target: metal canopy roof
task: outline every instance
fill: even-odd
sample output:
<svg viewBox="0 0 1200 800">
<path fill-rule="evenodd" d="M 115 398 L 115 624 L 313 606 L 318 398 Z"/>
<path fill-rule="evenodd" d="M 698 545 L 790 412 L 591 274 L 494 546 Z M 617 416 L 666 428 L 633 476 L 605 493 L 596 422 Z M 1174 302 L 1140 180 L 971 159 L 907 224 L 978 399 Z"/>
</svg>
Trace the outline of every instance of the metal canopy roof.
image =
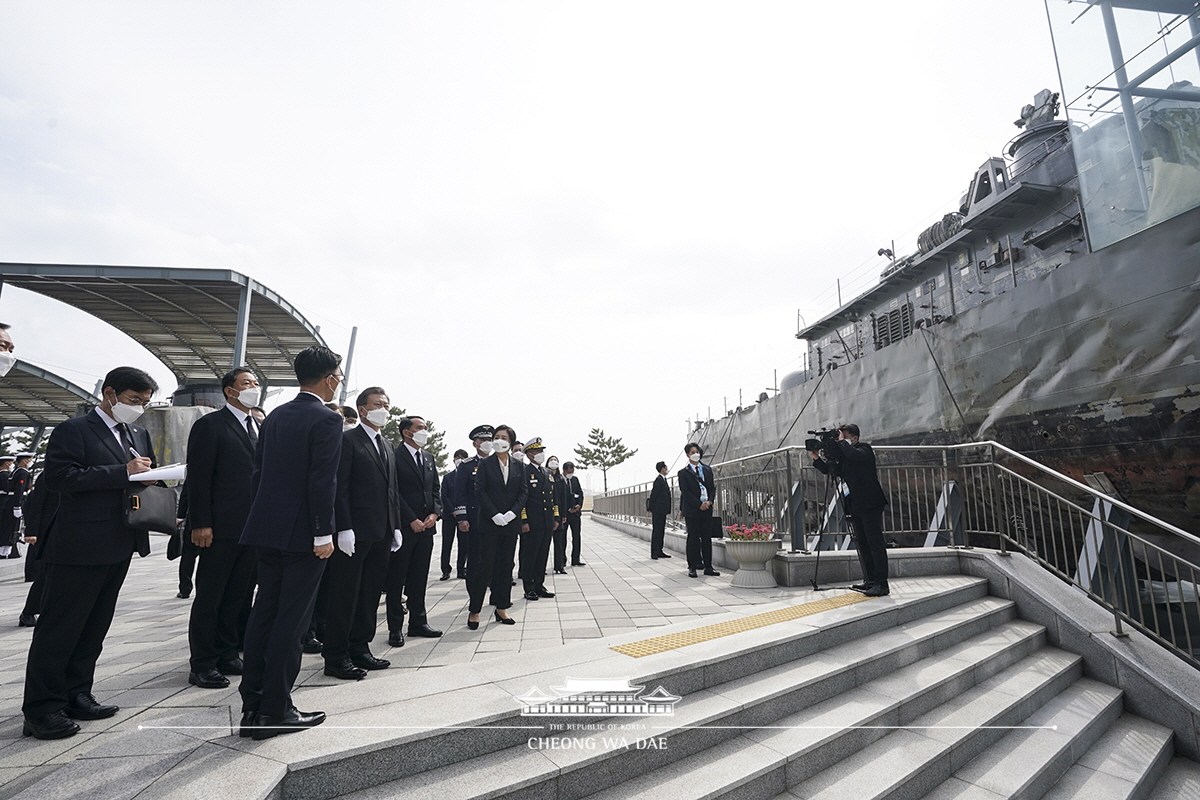
<svg viewBox="0 0 1200 800">
<path fill-rule="evenodd" d="M 229 270 L 187 268 L 0 263 L 0 282 L 39 293 L 86 311 L 126 333 L 160 359 L 175 375 L 180 384 L 212 384 L 233 365 L 248 364 L 264 383 L 295 383 L 292 363 L 295 355 L 308 346 L 325 343 L 315 328 L 292 306 L 273 291 L 245 275 Z M 239 338 L 239 321 L 245 333 Z"/>
<path fill-rule="evenodd" d="M 39 367 L 18 359 L 8 374 L 0 378 L 0 427 L 27 427 L 54 426 L 75 416 L 79 403 L 99 404 L 100 400 L 89 391 Z"/>
</svg>

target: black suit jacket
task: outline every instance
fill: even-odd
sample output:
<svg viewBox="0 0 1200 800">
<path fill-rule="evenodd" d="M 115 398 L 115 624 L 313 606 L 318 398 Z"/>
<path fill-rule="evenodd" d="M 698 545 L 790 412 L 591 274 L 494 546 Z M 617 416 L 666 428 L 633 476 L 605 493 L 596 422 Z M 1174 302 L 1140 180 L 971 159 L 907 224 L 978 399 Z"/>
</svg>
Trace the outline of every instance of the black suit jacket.
<svg viewBox="0 0 1200 800">
<path fill-rule="evenodd" d="M 243 531 L 253 498 L 251 483 L 254 466 L 254 449 L 246 429 L 227 407 L 203 416 L 194 423 L 189 434 L 187 456 L 187 487 L 188 494 L 187 517 L 191 528 L 212 528 L 214 539 L 237 540 Z"/>
<path fill-rule="evenodd" d="M 242 544 L 293 552 L 312 552 L 314 538 L 335 535 L 334 511 L 337 477 L 342 441 L 342 416 L 326 407 L 317 395 L 301 392 L 296 398 L 274 410 L 263 424 L 255 454 L 255 466 L 252 477 L 253 502 L 240 540 Z"/>
<path fill-rule="evenodd" d="M 516 534 L 520 532 L 520 514 L 527 501 L 527 487 L 524 464 L 510 457 L 508 467 L 508 481 L 504 482 L 498 456 L 493 455 L 479 462 L 478 470 L 475 475 L 475 485 L 479 506 L 479 528 L 483 535 Z M 498 526 L 491 519 L 498 513 L 510 512 L 518 517 L 504 527 Z"/>
<path fill-rule="evenodd" d="M 653 513 L 669 514 L 671 509 L 671 492 L 665 476 L 658 475 L 654 481 L 649 499 L 649 510 Z"/>
<path fill-rule="evenodd" d="M 118 563 L 134 553 L 138 535 L 124 524 L 125 489 L 138 485 L 129 481 L 126 465 L 133 457 L 124 451 L 105 421 L 100 418 L 101 411 L 94 409 L 82 417 L 76 417 L 56 426 L 48 442 L 43 477 L 47 490 L 59 493 L 59 506 L 42 555 L 48 563 L 72 565 L 102 565 Z M 132 444 L 139 454 L 154 461 L 153 447 L 148 432 L 139 426 L 129 425 Z M 144 531 L 139 536 L 148 538 Z"/>
<path fill-rule="evenodd" d="M 839 477 L 845 482 L 849 490 L 846 506 L 846 513 L 853 513 L 852 508 L 866 511 L 887 506 L 887 499 L 878 479 L 875 456 L 869 444 L 861 441 L 854 445 L 844 440 L 836 443 L 843 454 L 841 464 L 832 465 L 820 458 L 814 460 L 814 465 L 819 471 Z"/>
<path fill-rule="evenodd" d="M 397 474 L 397 481 L 402 529 L 406 536 L 412 533 L 411 522 L 418 519 L 423 520 L 431 514 L 442 515 L 442 503 L 439 477 L 432 457 L 421 451 L 422 465 L 419 470 L 407 447 L 402 443 L 394 452 Z M 434 529 L 430 528 L 427 532 L 432 533 Z"/>
<path fill-rule="evenodd" d="M 565 478 L 568 497 L 567 507 L 572 508 L 576 506 L 582 507 L 584 495 L 579 478 L 573 473 L 569 478 Z M 564 516 L 567 513 L 566 509 L 563 509 Z"/>
<path fill-rule="evenodd" d="M 691 463 L 678 471 L 678 483 L 680 494 L 680 508 L 684 517 L 711 516 L 713 512 L 711 506 L 706 510 L 700 510 L 701 497 L 700 483 L 693 469 Z M 712 469 L 709 465 L 701 463 L 704 484 L 707 489 L 707 497 L 710 502 L 715 502 L 715 477 Z"/>
<path fill-rule="evenodd" d="M 400 514 L 397 491 L 396 471 L 390 445 L 384 440 L 382 455 L 361 424 L 342 433 L 342 446 L 337 474 L 336 527 L 339 531 L 353 529 L 356 542 L 377 542 L 391 536 L 400 525 Z"/>
</svg>

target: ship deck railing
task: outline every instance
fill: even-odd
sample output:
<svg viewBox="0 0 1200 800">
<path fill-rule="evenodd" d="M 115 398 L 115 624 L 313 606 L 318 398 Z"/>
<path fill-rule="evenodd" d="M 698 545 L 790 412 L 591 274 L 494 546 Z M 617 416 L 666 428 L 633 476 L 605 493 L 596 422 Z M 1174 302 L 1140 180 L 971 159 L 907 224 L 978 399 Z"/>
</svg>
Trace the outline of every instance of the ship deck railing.
<svg viewBox="0 0 1200 800">
<path fill-rule="evenodd" d="M 1112 612 L 1115 636 L 1123 636 L 1131 625 L 1199 667 L 1200 660 L 1200 537 L 1155 517 L 1122 500 L 1104 474 L 1088 475 L 1085 483 L 1058 472 L 995 441 L 938 446 L 875 446 L 880 481 L 888 498 L 883 527 L 890 547 L 987 547 L 1028 557 Z M 840 484 L 814 469 L 812 457 L 802 448 L 788 447 L 714 464 L 717 489 L 715 512 L 724 525 L 767 523 L 779 532 L 786 550 L 800 554 L 855 547 Z M 652 520 L 645 506 L 653 484 L 645 483 L 596 495 L 592 513 L 647 525 Z M 678 481 L 671 475 L 672 509 L 679 509 Z M 676 511 L 668 516 L 668 525 L 677 529 L 684 526 Z"/>
</svg>

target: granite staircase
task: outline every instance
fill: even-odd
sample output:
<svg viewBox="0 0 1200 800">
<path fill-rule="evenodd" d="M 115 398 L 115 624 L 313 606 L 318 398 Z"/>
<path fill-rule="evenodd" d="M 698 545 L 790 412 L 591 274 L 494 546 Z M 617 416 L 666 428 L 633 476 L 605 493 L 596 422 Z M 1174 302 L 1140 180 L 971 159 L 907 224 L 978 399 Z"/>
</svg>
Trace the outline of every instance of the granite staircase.
<svg viewBox="0 0 1200 800">
<path fill-rule="evenodd" d="M 961 575 L 897 581 L 890 597 L 855 604 L 638 659 L 617 654 L 546 662 L 518 673 L 497 661 L 491 685 L 515 695 L 532 684 L 546 688 L 567 677 L 618 676 L 649 690 L 660 685 L 680 698 L 670 717 L 522 718 L 517 702 L 499 702 L 479 684 L 416 698 L 407 707 L 410 721 L 441 719 L 441 723 L 379 741 L 316 740 L 320 729 L 288 740 L 310 737 L 320 752 L 292 762 L 273 792 L 286 800 L 527 798 L 608 800 L 710 798 L 916 798 L 990 800 L 997 798 L 1200 798 L 1200 765 L 1175 755 L 1172 730 L 1125 711 L 1122 690 L 1083 676 L 1082 657 L 1048 645 L 1045 627 L 1017 618 L 1014 602 L 989 596 L 987 580 Z M 347 711 L 340 719 L 378 720 L 382 711 Z M 488 673 L 489 665 L 476 663 L 468 668 Z"/>
</svg>

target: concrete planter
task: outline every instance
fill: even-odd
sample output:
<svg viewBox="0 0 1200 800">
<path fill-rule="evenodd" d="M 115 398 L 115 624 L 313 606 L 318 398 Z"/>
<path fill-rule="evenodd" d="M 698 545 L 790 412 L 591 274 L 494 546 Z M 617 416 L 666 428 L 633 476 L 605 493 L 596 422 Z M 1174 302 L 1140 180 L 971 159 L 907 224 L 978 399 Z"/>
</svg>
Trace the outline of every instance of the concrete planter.
<svg viewBox="0 0 1200 800">
<path fill-rule="evenodd" d="M 775 588 L 777 583 L 770 569 L 766 566 L 780 549 L 781 542 L 776 539 L 765 541 L 744 541 L 724 539 L 726 553 L 739 563 L 739 568 L 732 577 L 731 586 L 743 588 Z"/>
</svg>

